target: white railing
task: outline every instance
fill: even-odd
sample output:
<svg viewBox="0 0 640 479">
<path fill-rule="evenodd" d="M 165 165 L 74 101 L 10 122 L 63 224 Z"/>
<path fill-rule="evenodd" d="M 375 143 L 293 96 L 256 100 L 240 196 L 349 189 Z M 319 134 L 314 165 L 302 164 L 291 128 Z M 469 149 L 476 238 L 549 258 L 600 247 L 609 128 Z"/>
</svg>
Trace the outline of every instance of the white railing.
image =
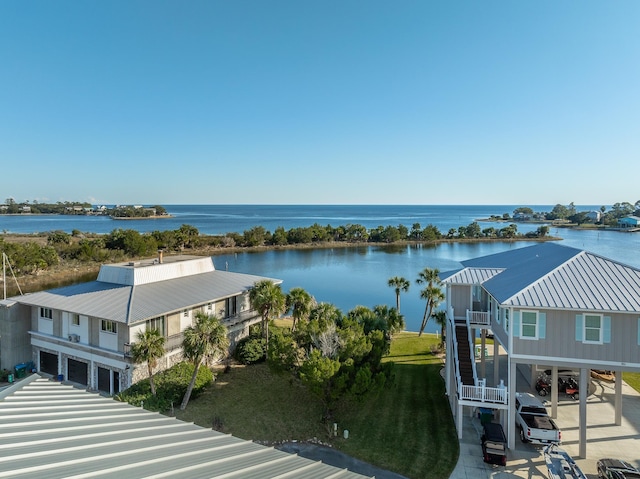
<svg viewBox="0 0 640 479">
<path fill-rule="evenodd" d="M 481 325 L 490 326 L 490 312 L 474 311 L 467 310 L 467 319 L 468 323 L 476 325 Z"/>
<path fill-rule="evenodd" d="M 463 400 L 480 401 L 485 402 L 507 404 L 508 393 L 505 387 L 502 388 L 488 387 L 481 385 L 478 386 L 462 385 L 462 389 L 460 395 L 460 399 Z"/>
</svg>

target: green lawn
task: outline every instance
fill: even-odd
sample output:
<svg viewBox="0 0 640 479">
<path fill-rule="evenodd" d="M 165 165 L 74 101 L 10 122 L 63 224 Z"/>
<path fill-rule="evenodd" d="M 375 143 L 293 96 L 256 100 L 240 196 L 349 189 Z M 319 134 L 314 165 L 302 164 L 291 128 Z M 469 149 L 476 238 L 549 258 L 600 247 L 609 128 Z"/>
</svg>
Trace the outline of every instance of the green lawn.
<svg viewBox="0 0 640 479">
<path fill-rule="evenodd" d="M 640 373 L 624 372 L 623 373 L 623 380 L 630 386 L 637 391 L 640 392 Z"/>
<path fill-rule="evenodd" d="M 459 450 L 454 423 L 444 391 L 444 383 L 440 374 L 442 360 L 430 352 L 436 341 L 435 336 L 425 335 L 419 338 L 416 333 L 403 333 L 394 338 L 390 355 L 385 360 L 395 362 L 395 380 L 381 393 L 356 404 L 345 405 L 336 411 L 335 420 L 340 431 L 336 438 L 331 429 L 322 423 L 322 404 L 295 380 L 288 375 L 273 374 L 265 364 L 247 367 L 238 366 L 225 373 L 220 372 L 213 387 L 190 403 L 185 411 L 176 411 L 177 418 L 210 428 L 214 423 L 217 429 L 244 439 L 261 441 L 270 444 L 294 439 L 300 441 L 314 440 L 327 443 L 357 458 L 415 479 L 423 479 L 448 477 L 455 466 Z M 349 430 L 348 440 L 343 437 L 343 429 Z"/>
</svg>

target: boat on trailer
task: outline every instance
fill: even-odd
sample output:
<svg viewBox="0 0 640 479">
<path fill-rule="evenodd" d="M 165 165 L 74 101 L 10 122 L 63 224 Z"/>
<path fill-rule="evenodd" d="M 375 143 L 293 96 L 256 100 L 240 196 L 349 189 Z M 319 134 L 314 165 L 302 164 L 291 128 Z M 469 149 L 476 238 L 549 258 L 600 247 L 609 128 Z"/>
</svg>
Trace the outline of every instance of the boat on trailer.
<svg viewBox="0 0 640 479">
<path fill-rule="evenodd" d="M 556 445 L 555 444 L 551 444 L 544 449 L 544 456 L 548 471 L 548 479 L 587 479 L 586 476 L 577 465 L 571 456 L 565 451 Z"/>
</svg>

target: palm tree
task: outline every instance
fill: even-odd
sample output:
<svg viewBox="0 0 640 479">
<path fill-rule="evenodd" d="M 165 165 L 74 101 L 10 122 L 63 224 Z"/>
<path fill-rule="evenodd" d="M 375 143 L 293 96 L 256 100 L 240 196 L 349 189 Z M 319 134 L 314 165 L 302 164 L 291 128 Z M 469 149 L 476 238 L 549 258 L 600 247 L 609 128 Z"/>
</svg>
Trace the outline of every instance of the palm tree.
<svg viewBox="0 0 640 479">
<path fill-rule="evenodd" d="M 400 312 L 400 295 L 401 291 L 403 292 L 407 292 L 410 286 L 410 282 L 403 277 L 395 276 L 388 279 L 388 286 L 395 288 L 396 300 L 396 308 L 399 314 Z"/>
<path fill-rule="evenodd" d="M 446 316 L 446 312 L 444 310 L 440 310 L 433 313 L 432 316 L 435 320 L 436 324 L 440 326 L 440 347 L 444 347 L 445 339 L 446 319 L 447 320 Z"/>
<path fill-rule="evenodd" d="M 265 358 L 268 350 L 268 342 L 269 338 L 268 331 L 269 322 L 283 314 L 286 310 L 286 298 L 279 285 L 278 285 L 267 279 L 256 282 L 253 287 L 249 290 L 249 297 L 251 305 L 254 310 L 258 311 L 262 319 L 262 333 L 266 343 L 265 350 Z"/>
<path fill-rule="evenodd" d="M 205 359 L 209 360 L 213 359 L 217 356 L 225 356 L 228 352 L 229 342 L 227 329 L 215 315 L 208 315 L 202 312 L 197 312 L 195 316 L 195 323 L 184 330 L 184 337 L 182 345 L 184 358 L 189 361 L 194 365 L 194 369 L 191 380 L 185 393 L 180 409 L 184 410 L 188 404 L 197 376 L 199 368 Z"/>
<path fill-rule="evenodd" d="M 293 319 L 292 332 L 295 331 L 296 323 L 300 320 L 307 320 L 313 307 L 317 304 L 315 300 L 307 291 L 299 287 L 292 288 L 286 296 L 286 306 L 287 310 L 291 310 Z"/>
<path fill-rule="evenodd" d="M 420 298 L 426 301 L 425 310 L 420 329 L 419 336 L 422 334 L 426 326 L 428 320 L 437 307 L 445 298 L 444 294 L 440 288 L 441 282 L 439 278 L 439 270 L 436 268 L 426 268 L 419 273 L 415 283 L 420 284 L 426 284 L 426 286 L 420 293 Z"/>
<path fill-rule="evenodd" d="M 404 330 L 405 328 L 405 324 L 404 317 L 400 314 L 396 308 L 390 308 L 386 305 L 376 305 L 373 310 L 376 315 L 381 318 L 386 322 L 388 334 L 390 338 L 395 334 Z"/>
<path fill-rule="evenodd" d="M 309 320 L 317 322 L 320 329 L 324 329 L 332 323 L 340 323 L 342 318 L 342 314 L 338 307 L 330 303 L 322 302 L 313 307 L 310 313 Z"/>
<path fill-rule="evenodd" d="M 165 339 L 157 328 L 144 331 L 139 331 L 136 336 L 137 341 L 131 345 L 131 354 L 135 363 L 140 363 L 147 362 L 151 391 L 154 396 L 156 395 L 153 370 L 157 366 L 158 360 L 163 357 L 165 352 L 164 347 Z"/>
</svg>

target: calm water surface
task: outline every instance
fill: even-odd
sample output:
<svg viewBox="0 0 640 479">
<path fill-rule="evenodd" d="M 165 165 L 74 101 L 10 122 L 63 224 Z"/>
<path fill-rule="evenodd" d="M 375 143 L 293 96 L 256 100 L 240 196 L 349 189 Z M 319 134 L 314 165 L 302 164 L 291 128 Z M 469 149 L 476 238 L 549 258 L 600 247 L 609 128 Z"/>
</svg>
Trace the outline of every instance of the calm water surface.
<svg viewBox="0 0 640 479">
<path fill-rule="evenodd" d="M 372 307 L 379 304 L 395 305 L 395 292 L 386 283 L 391 276 L 403 276 L 411 282 L 410 291 L 401 295 L 401 312 L 405 317 L 408 331 L 418 330 L 424 311 L 424 303 L 419 297 L 420 285 L 414 284 L 418 273 L 426 267 L 447 271 L 461 267 L 460 261 L 509 249 L 530 246 L 529 242 L 504 243 L 444 244 L 435 247 L 417 246 L 390 247 L 376 246 L 311 250 L 289 250 L 214 256 L 214 262 L 217 269 L 248 273 L 282 279 L 284 292 L 296 287 L 302 287 L 321 301 L 333 303 L 345 313 L 357 305 Z M 0 231 L 24 233 L 44 232 L 56 230 L 108 233 L 118 228 L 147 232 L 178 229 L 183 223 L 195 226 L 202 234 L 223 234 L 229 232 L 241 232 L 260 225 L 272 232 L 279 226 L 287 229 L 315 224 L 337 226 L 358 223 L 368 228 L 402 224 L 410 228 L 415 223 L 435 225 L 444 233 L 451 229 L 466 226 L 477 219 L 512 212 L 517 206 L 504 205 L 436 206 L 357 205 L 353 206 L 285 205 L 171 205 L 166 207 L 172 218 L 152 220 L 132 220 L 120 221 L 102 217 L 44 216 L 0 216 Z M 581 231 L 551 228 L 550 235 L 564 238 L 560 243 L 590 251 L 640 269 L 640 233 Z M 523 233 L 536 229 L 539 225 L 518 225 L 518 231 Z M 504 223 L 480 222 L 481 227 L 505 227 Z M 529 206 L 535 211 L 551 211 L 553 206 Z M 577 206 L 578 211 L 600 208 L 598 206 Z M 427 331 L 435 331 L 433 324 L 429 324 Z"/>
</svg>

